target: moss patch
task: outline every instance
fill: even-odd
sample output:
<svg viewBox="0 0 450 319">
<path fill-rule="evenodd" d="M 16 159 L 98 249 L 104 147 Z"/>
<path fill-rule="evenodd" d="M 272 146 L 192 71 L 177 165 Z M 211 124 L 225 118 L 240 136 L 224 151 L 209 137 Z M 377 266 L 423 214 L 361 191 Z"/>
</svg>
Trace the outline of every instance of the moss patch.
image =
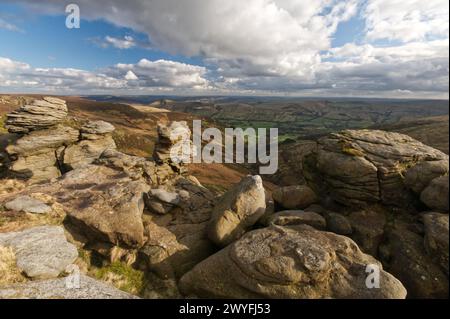
<svg viewBox="0 0 450 319">
<path fill-rule="evenodd" d="M 16 283 L 23 282 L 27 280 L 21 273 L 19 269 L 17 268 L 16 263 L 15 255 L 11 247 L 0 246 L 0 286 Z"/>
<path fill-rule="evenodd" d="M 134 269 L 124 263 L 120 262 L 113 262 L 111 264 L 91 271 L 95 278 L 106 282 L 111 284 L 117 288 L 132 294 L 138 295 L 142 291 L 145 286 L 145 279 L 144 272 Z"/>
</svg>

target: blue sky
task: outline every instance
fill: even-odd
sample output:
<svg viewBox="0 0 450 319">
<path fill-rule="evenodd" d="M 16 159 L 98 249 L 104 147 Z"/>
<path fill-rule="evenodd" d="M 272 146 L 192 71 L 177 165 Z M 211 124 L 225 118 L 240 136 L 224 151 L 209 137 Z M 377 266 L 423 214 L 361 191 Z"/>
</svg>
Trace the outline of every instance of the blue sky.
<svg viewBox="0 0 450 319">
<path fill-rule="evenodd" d="M 448 2 L 439 0 L 421 1 L 410 0 L 401 5 L 384 0 L 345 0 L 341 1 L 325 0 L 307 4 L 292 0 L 253 0 L 246 2 L 231 0 L 225 5 L 219 0 L 187 0 L 182 4 L 174 0 L 157 1 L 130 0 L 126 2 L 116 0 L 78 1 L 81 13 L 81 28 L 69 29 L 65 27 L 66 15 L 61 1 L 43 0 L 38 7 L 33 1 L 17 1 L 0 1 L 0 92 L 26 92 L 57 91 L 63 94 L 111 94 L 158 94 L 162 92 L 174 94 L 229 94 L 331 96 L 362 96 L 425 97 L 448 98 Z"/>
</svg>

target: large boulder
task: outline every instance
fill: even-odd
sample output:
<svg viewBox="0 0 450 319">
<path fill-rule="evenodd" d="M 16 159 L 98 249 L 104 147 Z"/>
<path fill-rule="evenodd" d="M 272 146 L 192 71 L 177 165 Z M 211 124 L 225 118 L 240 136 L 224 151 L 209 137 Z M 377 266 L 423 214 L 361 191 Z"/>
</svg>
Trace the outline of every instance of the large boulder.
<svg viewBox="0 0 450 319">
<path fill-rule="evenodd" d="M 309 187 L 305 185 L 297 185 L 293 186 L 280 187 L 274 190 L 272 194 L 275 203 L 285 209 L 304 209 L 312 204 L 317 202 L 317 197 L 313 190 Z"/>
<path fill-rule="evenodd" d="M 400 282 L 391 275 L 383 270 L 381 264 L 369 255 L 365 255 L 352 240 L 346 237 L 316 230 L 308 226 L 297 226 L 293 229 L 288 227 L 273 226 L 247 233 L 239 240 L 200 263 L 182 277 L 179 285 L 182 293 L 188 296 L 212 298 L 374 298 L 405 298 L 406 291 Z M 368 274 L 366 270 L 368 265 L 380 269 L 380 289 L 370 289 L 366 284 Z"/>
<path fill-rule="evenodd" d="M 426 188 L 421 192 L 420 197 L 421 201 L 425 204 L 430 208 L 438 211 L 447 212 L 449 211 L 449 175 L 445 176 L 441 176 L 436 178 L 432 180 Z"/>
<path fill-rule="evenodd" d="M 66 277 L 53 279 L 16 284 L 11 285 L 0 288 L 0 299 L 136 299 L 137 297 L 124 292 L 104 283 L 84 275 L 80 273 L 79 277 Z"/>
<path fill-rule="evenodd" d="M 427 161 L 421 162 L 415 165 L 411 168 L 406 171 L 404 181 L 406 186 L 413 190 L 415 193 L 419 194 L 429 185 L 432 180 L 436 178 L 444 175 L 448 175 L 449 169 L 449 164 L 448 160 L 439 160 L 437 161 Z"/>
<path fill-rule="evenodd" d="M 359 246 L 364 252 L 373 256 L 378 256 L 378 248 L 383 239 L 386 223 L 386 218 L 384 210 L 371 209 L 367 209 L 352 212 L 348 217 L 352 231 L 351 238 L 357 242 Z"/>
<path fill-rule="evenodd" d="M 429 213 L 423 214 L 423 220 L 425 228 L 425 248 L 428 253 L 446 272 L 448 277 L 449 271 L 449 214 Z"/>
<path fill-rule="evenodd" d="M 398 221 L 392 226 L 387 228 L 385 234 L 385 239 L 380 247 L 380 256 L 386 269 L 402 282 L 408 292 L 408 297 L 413 298 L 448 298 L 449 288 L 448 277 L 445 272 L 426 251 L 423 236 L 412 229 L 410 224 L 404 222 Z"/>
<path fill-rule="evenodd" d="M 143 196 L 151 188 L 142 180 L 133 180 L 124 173 L 109 167 L 98 165 L 88 165 L 68 172 L 58 179 L 54 181 L 34 186 L 34 188 L 23 191 L 23 196 L 33 192 L 42 193 L 52 197 L 54 201 L 62 206 L 67 215 L 65 226 L 69 228 L 71 232 L 85 238 L 87 243 L 106 243 L 126 247 L 137 247 L 142 245 L 144 241 L 144 228 L 142 220 L 144 205 Z"/>
<path fill-rule="evenodd" d="M 35 279 L 55 278 L 65 271 L 68 266 L 73 263 L 78 256 L 78 252 L 75 246 L 67 241 L 62 227 L 58 226 L 42 226 L 24 230 L 20 232 L 0 233 L 0 246 L 12 247 L 17 263 L 17 267 L 29 277 Z"/>
<path fill-rule="evenodd" d="M 380 202 L 389 205 L 406 207 L 419 201 L 408 186 L 415 177 L 410 177 L 406 185 L 404 176 L 410 168 L 416 165 L 421 165 L 425 162 L 443 161 L 448 163 L 448 156 L 440 151 L 425 145 L 406 135 L 376 130 L 346 130 L 339 133 L 334 133 L 318 140 L 318 150 L 304 160 L 305 174 L 310 185 L 323 194 L 330 194 L 334 200 L 344 205 L 353 206 L 364 206 L 368 203 Z M 416 179 L 425 180 L 421 177 Z"/>
<path fill-rule="evenodd" d="M 67 213 L 69 223 L 91 241 L 107 242 L 115 245 L 127 247 L 140 247 L 144 242 L 144 228 L 142 220 L 144 205 L 143 197 L 150 187 L 142 181 L 133 181 L 128 178 L 118 175 L 117 171 L 103 166 L 88 165 L 66 173 L 58 183 L 60 189 L 56 196 L 58 202 L 63 203 Z"/>
<path fill-rule="evenodd" d="M 67 117 L 68 111 L 65 101 L 54 97 L 44 97 L 43 100 L 34 100 L 31 104 L 22 106 L 19 110 L 8 113 L 5 126 L 10 133 L 27 133 L 31 131 L 51 127 L 63 121 Z"/>
<path fill-rule="evenodd" d="M 241 181 L 219 199 L 214 208 L 209 226 L 209 238 L 216 244 L 220 246 L 225 246 L 229 244 L 242 236 L 251 226 L 255 224 L 264 213 L 266 208 L 265 193 L 261 177 L 257 175 L 244 177 Z"/>
</svg>

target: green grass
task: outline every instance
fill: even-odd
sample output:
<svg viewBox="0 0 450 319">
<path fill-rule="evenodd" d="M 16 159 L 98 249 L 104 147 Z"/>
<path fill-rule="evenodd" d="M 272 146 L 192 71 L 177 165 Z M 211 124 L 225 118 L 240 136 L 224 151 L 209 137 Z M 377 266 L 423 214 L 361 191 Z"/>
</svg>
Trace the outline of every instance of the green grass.
<svg viewBox="0 0 450 319">
<path fill-rule="evenodd" d="M 0 134 L 7 133 L 8 133 L 8 132 L 4 125 L 5 125 L 6 117 L 6 115 L 2 115 L 1 117 L 0 115 Z"/>
<path fill-rule="evenodd" d="M 139 294 L 143 289 L 145 285 L 145 277 L 144 272 L 137 270 L 126 264 L 121 262 L 113 262 L 111 264 L 98 269 L 94 270 L 94 276 L 98 279 L 108 282 L 112 284 L 119 289 L 134 294 Z"/>
</svg>

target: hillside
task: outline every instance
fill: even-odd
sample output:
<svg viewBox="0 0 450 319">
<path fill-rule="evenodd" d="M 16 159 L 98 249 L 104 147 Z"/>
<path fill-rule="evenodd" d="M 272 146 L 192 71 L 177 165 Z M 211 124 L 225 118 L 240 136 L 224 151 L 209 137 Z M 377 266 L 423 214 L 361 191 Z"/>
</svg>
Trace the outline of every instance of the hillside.
<svg viewBox="0 0 450 319">
<path fill-rule="evenodd" d="M 199 117 L 195 115 L 179 112 L 168 112 L 166 111 L 156 112 L 156 109 L 151 109 L 151 113 L 146 110 L 142 111 L 143 106 L 138 107 L 129 105 L 125 103 L 101 102 L 95 101 L 80 97 L 68 96 L 70 97 L 64 97 L 67 101 L 69 112 L 69 116 L 67 120 L 67 124 L 74 127 L 79 127 L 88 120 L 102 120 L 113 124 L 117 128 L 112 135 L 120 151 L 132 155 L 148 157 L 152 155 L 157 135 L 157 123 L 167 123 L 171 121 L 186 121 L 190 124 L 193 119 L 198 119 Z M 238 168 L 229 165 L 221 164 L 215 164 L 212 171 L 210 167 L 206 168 L 202 165 L 193 165 L 194 175 L 203 183 L 218 192 L 222 192 L 248 173 L 244 167 Z M 3 121 L 6 114 L 20 107 L 20 106 L 37 98 L 42 98 L 42 95 L 0 95 L 0 116 Z M 0 137 L 0 145 L 7 143 L 6 135 Z M 5 129 L 0 124 L 0 135 L 6 133 Z M 217 172 L 213 174 L 210 172 Z"/>
</svg>

